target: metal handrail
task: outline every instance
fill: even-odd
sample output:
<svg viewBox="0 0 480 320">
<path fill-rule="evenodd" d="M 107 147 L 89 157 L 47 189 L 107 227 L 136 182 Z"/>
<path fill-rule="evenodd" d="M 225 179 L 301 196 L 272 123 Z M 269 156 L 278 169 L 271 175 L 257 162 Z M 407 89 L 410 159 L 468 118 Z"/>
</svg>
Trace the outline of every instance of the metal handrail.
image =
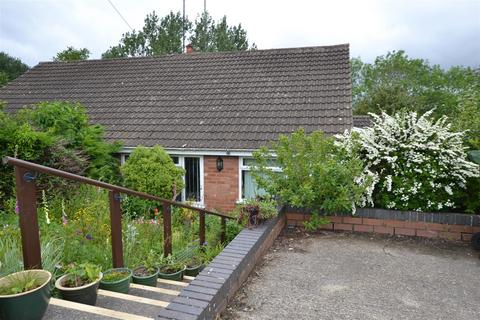
<svg viewBox="0 0 480 320">
<path fill-rule="evenodd" d="M 131 195 L 150 200 L 166 203 L 180 207 L 221 217 L 229 219 L 234 219 L 234 217 L 218 212 L 216 212 L 196 207 L 179 202 L 162 198 L 142 192 L 96 180 L 64 171 L 52 168 L 16 158 L 6 156 L 3 159 L 3 163 L 21 167 L 67 179 L 76 181 L 92 185 L 120 193 Z"/>
<path fill-rule="evenodd" d="M 67 172 L 11 157 L 3 157 L 3 163 L 12 165 L 15 169 L 16 192 L 18 205 L 20 210 L 19 217 L 19 222 L 22 241 L 22 248 L 24 265 L 26 269 L 42 267 L 37 211 L 36 186 L 35 181 L 37 172 L 48 174 L 109 190 L 112 257 L 113 267 L 122 267 L 124 262 L 123 257 L 122 230 L 122 218 L 120 200 L 120 193 L 126 194 L 162 203 L 164 240 L 164 255 L 172 254 L 172 236 L 171 209 L 172 205 L 196 211 L 199 215 L 199 236 L 200 244 L 204 246 L 206 229 L 205 218 L 206 214 L 217 216 L 221 218 L 221 242 L 225 242 L 226 236 L 226 220 L 235 218 L 225 214 L 196 207 L 144 193 Z"/>
</svg>

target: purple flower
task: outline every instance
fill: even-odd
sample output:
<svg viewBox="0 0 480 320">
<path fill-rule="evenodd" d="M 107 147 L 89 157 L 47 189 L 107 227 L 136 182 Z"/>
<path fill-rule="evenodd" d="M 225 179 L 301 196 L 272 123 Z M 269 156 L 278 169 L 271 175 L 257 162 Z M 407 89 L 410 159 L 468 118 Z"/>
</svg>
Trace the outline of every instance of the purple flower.
<svg viewBox="0 0 480 320">
<path fill-rule="evenodd" d="M 90 240 L 94 239 L 93 238 L 92 235 L 88 234 L 86 234 L 85 237 L 85 239 Z"/>
<path fill-rule="evenodd" d="M 18 205 L 18 200 L 16 200 L 15 211 L 16 214 L 19 214 L 20 212 L 19 203 Z"/>
</svg>

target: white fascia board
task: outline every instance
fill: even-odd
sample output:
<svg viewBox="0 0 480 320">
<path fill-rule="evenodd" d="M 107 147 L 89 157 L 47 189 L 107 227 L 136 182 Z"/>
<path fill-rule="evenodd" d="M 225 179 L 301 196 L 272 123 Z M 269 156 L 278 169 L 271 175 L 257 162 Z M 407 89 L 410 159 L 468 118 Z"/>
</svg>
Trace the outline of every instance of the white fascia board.
<svg viewBox="0 0 480 320">
<path fill-rule="evenodd" d="M 175 155 L 193 155 L 198 156 L 202 155 L 207 156 L 230 156 L 247 157 L 251 157 L 254 150 L 241 149 L 229 150 L 221 149 L 223 150 L 207 149 L 196 149 L 174 148 L 165 148 L 165 150 L 168 154 Z M 136 147 L 123 147 L 120 152 L 120 153 L 124 154 L 128 154 L 132 152 Z"/>
</svg>

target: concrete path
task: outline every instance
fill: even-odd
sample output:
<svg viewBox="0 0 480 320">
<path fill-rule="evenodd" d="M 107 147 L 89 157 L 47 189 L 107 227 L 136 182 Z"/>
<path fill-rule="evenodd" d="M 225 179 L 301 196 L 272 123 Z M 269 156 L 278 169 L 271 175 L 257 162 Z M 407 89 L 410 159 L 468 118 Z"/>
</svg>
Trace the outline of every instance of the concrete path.
<svg viewBox="0 0 480 320">
<path fill-rule="evenodd" d="M 244 287 L 240 289 L 221 319 L 375 319 L 428 319 L 463 320 L 480 319 L 480 264 L 479 253 L 471 250 L 467 245 L 406 238 L 401 239 L 367 235 L 336 233 L 326 233 L 308 236 L 290 231 L 290 233 L 279 237 L 274 246 L 265 257 L 263 265 L 256 268 Z"/>
</svg>

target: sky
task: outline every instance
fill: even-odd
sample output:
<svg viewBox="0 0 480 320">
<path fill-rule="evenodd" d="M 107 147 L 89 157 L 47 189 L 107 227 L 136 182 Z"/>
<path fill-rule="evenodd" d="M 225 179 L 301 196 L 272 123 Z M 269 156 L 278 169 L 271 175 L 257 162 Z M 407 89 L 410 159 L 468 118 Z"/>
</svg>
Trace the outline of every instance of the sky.
<svg viewBox="0 0 480 320">
<path fill-rule="evenodd" d="M 378 56 L 394 50 L 405 50 L 410 57 L 426 59 L 445 68 L 455 65 L 460 65 L 476 67 L 480 66 L 480 0 L 310 0 L 236 0 L 206 0 L 206 7 L 216 21 L 226 14 L 229 25 L 241 23 L 247 31 L 250 42 L 255 42 L 259 49 L 313 46 L 349 43 L 351 57 L 361 57 L 363 61 L 371 62 Z M 69 46 L 80 48 L 87 47 L 91 52 L 90 58 L 99 58 L 109 47 L 117 44 L 123 33 L 131 30 L 107 0 L 0 0 L 0 50 L 20 59 L 32 67 L 41 61 L 50 61 L 55 54 Z M 133 29 L 141 29 L 146 15 L 155 10 L 159 16 L 182 10 L 182 0 L 110 0 Z M 187 17 L 193 21 L 204 9 L 204 0 L 185 0 Z"/>
</svg>

